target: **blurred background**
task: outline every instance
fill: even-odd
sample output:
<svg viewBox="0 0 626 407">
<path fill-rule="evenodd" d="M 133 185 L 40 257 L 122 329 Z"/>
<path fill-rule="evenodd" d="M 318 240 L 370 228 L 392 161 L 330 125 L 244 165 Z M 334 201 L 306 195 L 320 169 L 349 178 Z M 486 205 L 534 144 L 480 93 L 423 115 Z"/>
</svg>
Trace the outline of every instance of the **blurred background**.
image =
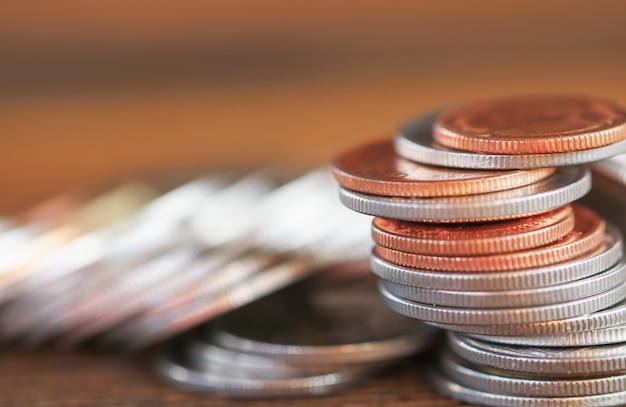
<svg viewBox="0 0 626 407">
<path fill-rule="evenodd" d="M 390 133 L 404 120 L 424 110 L 452 102 L 522 92 L 580 92 L 626 101 L 626 1 L 483 1 L 391 2 L 375 1 L 318 2 L 264 1 L 210 2 L 194 0 L 161 3 L 56 1 L 3 2 L 0 14 L 0 211 L 9 212 L 68 188 L 116 183 L 127 178 L 177 173 L 198 173 L 210 169 L 280 165 L 303 169 L 325 164 L 337 151 L 359 140 Z"/>
</svg>

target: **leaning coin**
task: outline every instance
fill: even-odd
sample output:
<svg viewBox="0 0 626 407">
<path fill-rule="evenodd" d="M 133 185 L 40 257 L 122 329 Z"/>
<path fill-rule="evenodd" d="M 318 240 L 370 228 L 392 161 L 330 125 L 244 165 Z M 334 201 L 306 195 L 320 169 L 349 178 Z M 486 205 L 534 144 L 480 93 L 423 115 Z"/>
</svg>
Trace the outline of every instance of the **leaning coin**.
<svg viewBox="0 0 626 407">
<path fill-rule="evenodd" d="M 585 396 L 565 397 L 534 397 L 512 396 L 492 393 L 473 389 L 466 387 L 454 382 L 435 371 L 432 376 L 432 381 L 437 390 L 450 397 L 468 403 L 473 403 L 486 406 L 503 407 L 597 407 L 622 406 L 626 402 L 626 391 L 603 394 Z"/>
<path fill-rule="evenodd" d="M 564 167 L 558 169 L 553 175 L 536 183 L 510 190 L 476 195 L 453 197 L 421 198 L 386 197 L 365 194 L 340 188 L 339 197 L 343 204 L 354 211 L 381 217 L 414 221 L 444 222 L 467 222 L 490 221 L 524 217 L 550 210 L 570 203 L 586 194 L 592 185 L 589 171 L 581 167 Z"/>
<path fill-rule="evenodd" d="M 596 249 L 578 258 L 563 263 L 541 268 L 508 272 L 480 273 L 444 273 L 407 268 L 389 263 L 372 253 L 370 257 L 370 267 L 373 273 L 382 279 L 399 284 L 432 289 L 475 291 L 499 291 L 532 289 L 561 284 L 589 277 L 614 265 L 622 256 L 622 236 L 612 225 L 607 225 L 603 244 Z"/>
<path fill-rule="evenodd" d="M 534 377 L 509 371 L 482 366 L 465 361 L 448 351 L 444 351 L 439 360 L 439 366 L 441 370 L 447 377 L 463 386 L 477 390 L 513 396 L 546 397 L 563 397 L 582 396 L 626 391 L 626 374 L 621 374 L 602 377 L 578 379 L 580 378 L 563 379 Z"/>
<path fill-rule="evenodd" d="M 508 327 L 514 324 L 551 321 L 567 318 L 571 318 L 594 312 L 610 306 L 624 299 L 626 295 L 626 283 L 597 295 L 564 303 L 524 308 L 500 309 L 471 309 L 436 306 L 406 300 L 392 294 L 380 283 L 379 288 L 383 301 L 392 310 L 402 315 L 429 322 L 444 324 L 447 328 L 453 325 L 459 325 L 458 329 L 462 331 L 464 325 L 472 326 L 477 325 L 503 325 Z"/>
<path fill-rule="evenodd" d="M 429 165 L 457 168 L 476 169 L 501 169 L 505 170 L 516 169 L 525 169 L 545 167 L 557 167 L 592 163 L 621 154 L 626 152 L 626 140 L 621 141 L 601 147 L 578 151 L 543 154 L 480 154 L 447 149 L 433 141 L 432 129 L 437 113 L 432 113 L 417 118 L 402 126 L 396 135 L 394 141 L 394 147 L 397 154 L 409 160 Z"/>
<path fill-rule="evenodd" d="M 274 356 L 298 365 L 370 363 L 400 358 L 425 349 L 437 338 L 438 331 L 419 322 L 393 313 L 381 304 L 373 277 L 334 285 L 309 294 L 304 308 L 295 308 L 295 301 L 270 308 L 268 303 L 251 304 L 249 308 L 228 315 L 218 321 L 210 337 L 211 341 L 221 346 L 259 355 Z"/>
<path fill-rule="evenodd" d="M 575 221 L 573 209 L 570 204 L 542 214 L 508 221 L 458 225 L 451 225 L 412 222 L 376 217 L 372 224 L 372 236 L 375 243 L 381 246 L 400 251 L 419 254 L 469 256 L 511 252 L 525 250 L 547 245 L 562 238 L 573 230 Z"/>
<path fill-rule="evenodd" d="M 600 294 L 623 283 L 626 279 L 626 263 L 622 262 L 608 270 L 588 278 L 560 285 L 535 289 L 511 291 L 456 291 L 427 289 L 407 286 L 386 281 L 382 283 L 386 290 L 399 297 L 413 301 L 442 306 L 478 309 L 493 308 L 531 307 L 545 305 L 562 303 Z M 540 336 L 532 339 L 542 340 L 548 337 Z"/>
<path fill-rule="evenodd" d="M 172 385 L 196 392 L 213 393 L 234 398 L 262 398 L 316 396 L 328 394 L 345 388 L 372 375 L 371 371 L 357 369 L 346 371 L 292 378 L 268 378 L 261 375 L 253 375 L 214 365 L 207 370 L 199 370 L 187 367 L 175 350 L 165 350 L 158 354 L 155 363 L 156 370 L 160 376 Z"/>
<path fill-rule="evenodd" d="M 577 377 L 605 375 L 626 371 L 626 359 L 624 355 L 626 351 L 626 343 L 599 346 L 564 348 L 536 347 L 529 347 L 491 343 L 471 338 L 464 335 L 448 332 L 448 347 L 458 356 L 473 363 L 499 369 L 523 373 L 537 374 L 542 376 Z"/>
<path fill-rule="evenodd" d="M 296 282 L 319 271 L 324 267 L 338 260 L 333 257 L 304 255 L 291 258 L 272 266 L 248 279 L 242 284 L 230 288 L 218 294 L 205 298 L 200 298 L 162 315 L 162 317 L 150 321 L 143 326 L 131 327 L 135 335 L 127 338 L 126 348 L 135 350 L 164 339 L 195 326 L 202 322 L 244 305 Z"/>
<path fill-rule="evenodd" d="M 387 196 L 428 197 L 470 195 L 505 190 L 527 185 L 545 178 L 554 172 L 554 168 L 544 168 L 528 170 L 506 171 L 488 171 L 462 170 L 428 166 L 403 159 L 395 154 L 390 140 L 382 140 L 368 143 L 346 151 L 333 160 L 331 169 L 335 178 L 343 188 L 370 194 Z"/>
<path fill-rule="evenodd" d="M 626 139 L 626 107 L 613 101 L 583 96 L 524 96 L 474 102 L 446 109 L 440 113 L 433 127 L 433 137 L 435 141 L 447 147 L 467 151 L 498 154 L 529 154 L 558 153 L 584 150 L 605 146 Z"/>
</svg>

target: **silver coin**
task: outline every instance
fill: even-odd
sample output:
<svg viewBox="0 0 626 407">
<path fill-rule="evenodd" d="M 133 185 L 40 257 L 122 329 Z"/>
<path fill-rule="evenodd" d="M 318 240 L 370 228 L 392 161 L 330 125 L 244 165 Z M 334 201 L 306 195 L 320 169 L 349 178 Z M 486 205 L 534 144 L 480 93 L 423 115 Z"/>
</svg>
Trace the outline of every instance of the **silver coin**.
<svg viewBox="0 0 626 407">
<path fill-rule="evenodd" d="M 498 326 L 499 325 L 471 325 L 436 323 L 428 323 L 431 325 L 444 329 L 469 334 L 503 336 L 564 335 L 569 333 L 582 332 L 605 329 L 619 326 L 624 324 L 626 320 L 626 301 L 621 301 L 614 305 L 602 310 L 572 318 L 566 319 L 557 319 L 544 322 L 514 324 Z"/>
<path fill-rule="evenodd" d="M 395 136 L 394 145 L 397 154 L 404 158 L 424 164 L 447 167 L 478 169 L 527 169 L 543 167 L 555 167 L 577 165 L 594 162 L 618 155 L 626 152 L 626 140 L 598 148 L 572 152 L 549 154 L 521 155 L 516 154 L 508 155 L 484 154 L 477 154 L 446 149 L 434 143 L 432 136 L 432 127 L 437 115 L 437 111 L 417 118 L 402 126 Z"/>
<path fill-rule="evenodd" d="M 588 277 L 613 266 L 622 256 L 622 237 L 619 231 L 611 225 L 607 224 L 603 247 L 586 255 L 565 263 L 534 269 L 509 272 L 477 273 L 445 273 L 420 270 L 394 265 L 378 257 L 372 252 L 370 259 L 370 267 L 373 273 L 382 279 L 399 284 L 431 289 L 473 291 L 499 291 L 532 289 L 551 286 L 565 283 Z"/>
<path fill-rule="evenodd" d="M 227 264 L 237 258 L 245 255 L 246 248 L 238 245 L 229 245 L 209 252 L 176 272 L 175 276 L 168 276 L 144 287 L 135 287 L 135 291 L 131 294 L 125 294 L 119 306 L 104 307 L 77 327 L 62 337 L 58 344 L 63 348 L 71 348 L 86 339 L 113 327 L 125 320 L 149 311 L 172 301 L 173 298 L 187 294 L 200 285 L 209 280 L 213 281 L 214 285 L 218 286 L 223 280 L 219 280 L 218 270 L 224 269 Z M 280 255 L 274 255 L 277 259 Z M 237 273 L 230 273 L 231 276 Z"/>
<path fill-rule="evenodd" d="M 129 337 L 125 347 L 133 350 L 138 349 L 193 327 L 202 322 L 249 303 L 317 272 L 329 263 L 329 258 L 314 256 L 300 256 L 285 261 L 269 268 L 247 279 L 245 283 L 238 285 L 210 298 L 201 298 L 178 309 L 173 313 L 166 313 L 163 318 L 157 320 L 148 326 L 142 326 L 134 331 L 134 335 Z"/>
<path fill-rule="evenodd" d="M 354 211 L 376 216 L 414 221 L 465 222 L 515 218 L 545 211 L 570 203 L 586 194 L 591 188 L 591 173 L 583 167 L 561 167 L 551 177 L 523 187 L 498 192 L 457 197 L 425 198 L 386 197 L 364 194 L 339 188 L 339 197 L 343 204 Z"/>
<path fill-rule="evenodd" d="M 612 180 L 622 185 L 626 183 L 626 154 L 624 154 L 605 160 L 596 162 L 591 165 L 592 171 L 599 173 Z"/>
<path fill-rule="evenodd" d="M 532 347 L 499 344 L 478 340 L 462 335 L 448 332 L 448 347 L 458 356 L 473 363 L 499 369 L 522 373 L 537 374 L 542 376 L 575 377 L 606 375 L 626 371 L 626 347 L 624 343 L 600 346 L 578 347 L 566 348 Z"/>
<path fill-rule="evenodd" d="M 438 331 L 419 322 L 393 313 L 380 302 L 374 278 L 366 278 L 333 285 L 302 294 L 300 299 L 292 297 L 282 301 L 268 301 L 256 303 L 223 317 L 212 330 L 209 337 L 211 342 L 235 350 L 267 356 L 273 356 L 297 365 L 346 364 L 378 362 L 407 356 L 427 348 L 438 336 Z"/>
<path fill-rule="evenodd" d="M 408 300 L 435 305 L 476 309 L 507 308 L 520 307 L 524 308 L 545 305 L 562 303 L 600 294 L 623 283 L 626 279 L 626 263 L 622 262 L 608 270 L 587 278 L 555 286 L 532 289 L 511 291 L 478 291 L 474 292 L 466 291 L 436 290 L 407 286 L 386 281 L 382 283 L 386 290 L 394 295 Z"/>
<path fill-rule="evenodd" d="M 271 371 L 276 377 L 296 377 L 305 375 L 326 373 L 358 367 L 356 364 L 306 364 L 289 362 L 280 357 L 260 355 L 227 348 L 208 342 L 204 339 L 197 338 L 184 346 L 190 367 L 201 369 L 206 369 L 215 364 L 235 370 L 240 370 L 251 374 L 264 375 Z M 382 366 L 386 366 L 390 362 L 383 362 Z M 374 365 L 368 365 L 369 369 Z"/>
<path fill-rule="evenodd" d="M 606 308 L 624 299 L 626 295 L 626 282 L 617 287 L 597 295 L 559 304 L 522 308 L 498 309 L 479 309 L 479 310 L 428 305 L 403 299 L 392 294 L 380 283 L 379 288 L 384 302 L 391 309 L 400 314 L 424 321 L 450 325 L 501 325 L 508 326 L 515 324 L 534 322 L 543 322 L 576 317 Z"/>
<path fill-rule="evenodd" d="M 432 374 L 432 383 L 440 392 L 452 398 L 468 403 L 473 403 L 486 406 L 503 407 L 599 407 L 621 406 L 626 402 L 626 391 L 604 394 L 573 397 L 534 397 L 512 396 L 492 393 L 473 389 L 466 387 L 454 382 L 437 372 Z"/>
<path fill-rule="evenodd" d="M 626 375 L 622 374 L 593 378 L 576 378 L 566 379 L 535 377 L 498 369 L 481 366 L 464 361 L 448 351 L 444 351 L 439 360 L 439 367 L 446 376 L 463 386 L 477 390 L 515 396 L 544 397 L 561 397 L 582 396 L 626 391 Z"/>
<path fill-rule="evenodd" d="M 184 295 L 174 297 L 147 310 L 141 314 L 109 332 L 100 340 L 101 344 L 106 345 L 131 341 L 147 333 L 164 329 L 178 319 L 184 319 L 187 310 L 197 307 L 213 305 L 214 299 L 222 294 L 239 286 L 244 286 L 241 282 L 246 281 L 274 266 L 279 265 L 287 260 L 286 255 L 279 252 L 258 250 L 252 251 L 241 257 L 213 271 L 211 276 L 188 289 Z M 236 304 L 232 304 L 233 308 L 237 308 Z"/>
<path fill-rule="evenodd" d="M 353 370 L 293 378 L 268 378 L 261 375 L 255 375 L 214 365 L 208 370 L 199 370 L 188 367 L 181 362 L 172 351 L 163 351 L 157 355 L 155 362 L 156 371 L 170 384 L 192 391 L 207 393 L 213 393 L 234 398 L 259 398 L 282 397 L 319 396 L 343 389 L 371 376 L 371 371 L 355 369 Z"/>
<path fill-rule="evenodd" d="M 467 335 L 477 339 L 498 343 L 514 345 L 552 347 L 570 347 L 593 346 L 626 342 L 626 324 L 602 329 L 578 332 L 565 333 L 560 335 L 517 336 L 476 335 L 472 334 Z"/>
</svg>

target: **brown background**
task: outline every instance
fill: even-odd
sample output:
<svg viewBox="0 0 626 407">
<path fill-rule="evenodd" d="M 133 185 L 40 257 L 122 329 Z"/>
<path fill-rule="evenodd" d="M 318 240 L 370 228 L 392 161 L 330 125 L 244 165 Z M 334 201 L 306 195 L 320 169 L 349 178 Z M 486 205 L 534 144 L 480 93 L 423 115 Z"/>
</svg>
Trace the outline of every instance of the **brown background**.
<svg viewBox="0 0 626 407">
<path fill-rule="evenodd" d="M 340 149 L 362 139 L 391 133 L 400 122 L 424 110 L 452 102 L 513 93 L 552 92 L 587 93 L 626 101 L 626 1 L 490 1 L 386 2 L 379 1 L 315 2 L 268 1 L 214 2 L 182 0 L 173 3 L 36 1 L 6 2 L 0 7 L 0 209 L 7 213 L 62 190 L 83 186 L 111 184 L 130 177 L 194 173 L 224 167 L 282 165 L 302 169 L 324 164 Z M 219 405 L 219 400 L 190 397 L 157 384 L 143 363 L 87 353 L 73 356 L 48 353 L 33 356 L 9 353 L 3 356 L 0 405 Z M 423 383 L 420 363 L 375 383 L 337 398 L 319 400 L 320 405 L 415 405 L 422 399 L 427 406 L 454 404 L 431 395 Z"/>
</svg>

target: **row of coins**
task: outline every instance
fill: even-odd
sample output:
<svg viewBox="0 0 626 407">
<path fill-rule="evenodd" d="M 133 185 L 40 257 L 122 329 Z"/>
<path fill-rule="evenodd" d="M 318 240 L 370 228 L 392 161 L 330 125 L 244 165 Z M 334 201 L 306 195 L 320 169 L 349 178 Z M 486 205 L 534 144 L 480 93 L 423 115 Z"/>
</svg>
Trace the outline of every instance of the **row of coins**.
<svg viewBox="0 0 626 407">
<path fill-rule="evenodd" d="M 89 341 L 105 346 L 138 349 L 170 337 L 329 267 L 367 257 L 366 221 L 342 207 L 334 197 L 336 185 L 326 170 L 317 170 L 281 185 L 274 173 L 263 171 L 247 174 L 224 174 L 200 178 L 161 195 L 144 184 L 130 183 L 102 195 L 58 198 L 7 219 L 0 237 L 0 338 L 34 346 L 51 342 L 67 348 Z"/>
<path fill-rule="evenodd" d="M 438 330 L 393 313 L 379 303 L 374 279 L 368 276 L 366 267 L 363 263 L 357 270 L 349 273 L 334 270 L 244 307 L 222 317 L 208 326 L 174 343 L 160 351 L 155 362 L 157 372 L 168 382 L 178 387 L 198 392 L 210 392 L 233 398 L 250 398 L 312 396 L 324 395 L 353 385 L 389 367 L 404 358 L 430 347 L 438 337 Z"/>
<path fill-rule="evenodd" d="M 591 187 L 589 171 L 581 166 L 553 167 L 583 164 L 624 152 L 626 133 L 626 109 L 617 104 L 597 99 L 574 97 L 546 97 L 542 98 L 516 98 L 465 105 L 422 117 L 402 128 L 393 143 L 385 141 L 354 148 L 336 157 L 332 172 L 341 185 L 340 198 L 349 209 L 375 216 L 371 230 L 375 246 L 371 255 L 371 269 L 381 280 L 379 287 L 384 303 L 396 312 L 448 330 L 482 336 L 480 340 L 504 343 L 508 346 L 560 346 L 555 343 L 575 343 L 574 337 L 563 340 L 562 333 L 580 332 L 585 346 L 607 343 L 589 333 L 596 318 L 609 324 L 605 314 L 619 308 L 626 297 L 626 266 L 622 260 L 622 235 L 587 207 L 571 203 L 586 194 Z M 445 369 L 435 375 L 435 384 L 442 392 L 464 401 L 490 405 L 527 405 L 533 401 L 494 396 L 503 392 L 493 382 L 479 389 L 467 382 L 461 383 Z M 492 394 L 495 398 L 475 397 L 475 391 Z M 480 360 L 469 360 L 479 366 L 494 367 Z M 448 366 L 455 361 L 446 356 L 442 365 Z M 612 375 L 615 371 L 607 369 L 597 374 Z M 433 163 L 457 168 L 432 167 Z M 605 361 L 596 359 L 599 367 Z"/>
</svg>

